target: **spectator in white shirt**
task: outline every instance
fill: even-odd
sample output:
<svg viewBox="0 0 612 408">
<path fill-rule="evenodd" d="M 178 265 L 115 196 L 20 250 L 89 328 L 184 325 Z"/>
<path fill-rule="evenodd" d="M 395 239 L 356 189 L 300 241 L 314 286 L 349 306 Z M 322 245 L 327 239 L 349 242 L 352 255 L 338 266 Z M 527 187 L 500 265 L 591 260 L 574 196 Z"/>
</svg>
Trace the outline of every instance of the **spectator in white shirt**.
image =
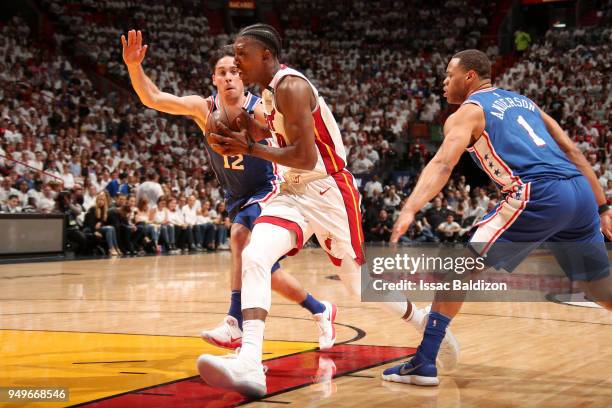
<svg viewBox="0 0 612 408">
<path fill-rule="evenodd" d="M 69 165 L 71 174 L 76 177 L 81 177 L 82 171 L 81 163 L 80 162 L 79 157 L 75 155 L 76 156 L 73 156 L 71 161 Z"/>
<path fill-rule="evenodd" d="M 372 179 L 365 184 L 364 190 L 367 198 L 371 198 L 373 195 L 375 190 L 381 193 L 383 192 L 383 187 L 379 180 L 379 179 L 378 175 L 374 175 Z"/>
<path fill-rule="evenodd" d="M 26 164 L 31 168 L 29 169 L 34 169 L 40 171 L 44 170 L 43 169 L 43 162 L 44 158 L 42 153 L 40 152 L 36 152 L 36 154 L 29 153 L 29 157 L 27 162 Z"/>
<path fill-rule="evenodd" d="M 602 172 L 602 176 L 606 178 L 608 180 L 612 180 L 612 170 L 607 163 L 604 163 L 600 165 L 600 171 Z"/>
<path fill-rule="evenodd" d="M 370 145 L 369 145 L 367 146 L 366 147 L 366 156 L 373 164 L 374 165 L 378 162 L 380 157 L 378 152 Z"/>
<path fill-rule="evenodd" d="M 147 181 L 139 185 L 136 192 L 137 201 L 144 198 L 153 206 L 158 201 L 160 197 L 164 195 L 163 190 L 161 186 L 158 181 L 158 175 L 151 169 L 147 174 Z"/>
<path fill-rule="evenodd" d="M 474 221 L 473 221 L 472 225 L 477 222 L 486 214 L 486 210 L 480 206 L 479 205 L 478 200 L 474 197 L 470 199 L 470 203 L 469 207 L 465 210 L 465 218 L 474 217 Z"/>
<path fill-rule="evenodd" d="M 149 219 L 158 231 L 162 241 L 165 246 L 168 253 L 176 253 L 175 236 L 175 232 L 174 225 L 170 223 L 169 218 L 168 204 L 166 197 L 162 196 L 158 201 L 156 206 L 151 208 L 149 214 Z"/>
<path fill-rule="evenodd" d="M 365 173 L 368 172 L 372 169 L 373 165 L 372 161 L 367 158 L 363 148 L 359 153 L 357 159 L 353 161 L 351 168 L 352 172 L 355 174 Z"/>
<path fill-rule="evenodd" d="M 195 196 L 191 195 L 187 198 L 187 203 L 181 209 L 183 216 L 184 221 L 187 227 L 187 234 L 189 234 L 190 242 L 190 250 L 199 250 L 202 248 L 201 244 L 202 240 L 199 234 L 198 228 L 196 228 L 197 222 L 197 209 L 195 205 L 196 200 Z"/>
<path fill-rule="evenodd" d="M 577 137 L 577 141 L 576 145 L 578 149 L 584 153 L 592 147 L 590 143 L 585 140 L 584 135 L 580 135 Z"/>
<path fill-rule="evenodd" d="M 216 212 L 210 210 L 211 204 L 207 198 L 200 201 L 201 205 L 200 209 L 198 210 L 197 221 L 197 227 L 199 230 L 200 237 L 202 238 L 202 248 L 210 251 L 214 250 L 216 227 L 214 223 L 216 216 Z"/>
<path fill-rule="evenodd" d="M 17 194 L 19 201 L 19 206 L 24 207 L 28 206 L 28 201 L 29 197 L 28 193 L 29 187 L 27 182 L 23 180 L 19 182 L 18 187 L 19 188 Z"/>
<path fill-rule="evenodd" d="M 439 224 L 437 229 L 439 238 L 441 242 L 455 242 L 457 238 L 458 233 L 461 231 L 461 227 L 458 223 L 454 221 L 454 217 L 452 214 L 448 214 L 445 221 Z"/>
<path fill-rule="evenodd" d="M 189 243 L 187 233 L 187 227 L 184 220 L 182 212 L 178 208 L 178 204 L 176 198 L 171 198 L 168 202 L 168 222 L 174 226 L 176 243 L 178 249 L 179 249 L 184 253 L 188 251 Z"/>
<path fill-rule="evenodd" d="M 194 177 L 190 178 L 187 186 L 185 187 L 184 192 L 187 196 L 190 196 L 195 193 L 197 189 L 196 180 Z"/>
<path fill-rule="evenodd" d="M 95 185 L 91 184 L 84 195 L 83 207 L 87 210 L 93 205 L 95 204 L 96 196 L 98 191 Z"/>
<path fill-rule="evenodd" d="M 488 205 L 490 201 L 490 199 L 486 194 L 486 190 L 482 188 L 481 187 L 478 191 L 477 196 L 478 206 L 484 208 L 488 208 Z"/>
<path fill-rule="evenodd" d="M 54 197 L 53 192 L 50 186 L 46 185 L 42 188 L 42 192 L 36 202 L 36 206 L 37 210 L 43 213 L 49 213 L 54 209 L 55 205 L 55 201 Z"/>
<path fill-rule="evenodd" d="M 5 131 L 4 136 L 5 140 L 10 143 L 21 143 L 23 140 L 23 136 L 17 129 L 15 123 L 11 122 L 9 125 L 7 130 Z"/>
<path fill-rule="evenodd" d="M 2 180 L 0 187 L 0 205 L 2 204 L 6 204 L 8 200 L 10 195 L 17 195 L 18 192 L 19 191 L 12 187 L 12 181 L 10 177 L 4 177 Z"/>
<path fill-rule="evenodd" d="M 607 202 L 610 203 L 612 199 L 612 180 L 609 179 L 607 182 L 607 186 L 605 191 Z"/>
<path fill-rule="evenodd" d="M 18 213 L 22 212 L 22 208 L 19 204 L 19 199 L 17 195 L 13 194 L 12 193 L 9 197 L 5 206 L 0 206 L 0 212 L 9 213 Z"/>
<path fill-rule="evenodd" d="M 98 184 L 96 188 L 100 191 L 104 190 L 108 184 L 108 183 L 112 181 L 112 179 L 110 175 L 110 172 L 106 169 L 102 171 L 102 175 Z"/>
<path fill-rule="evenodd" d="M 387 212 L 391 212 L 398 207 L 401 201 L 401 197 L 397 194 L 395 186 L 390 186 L 386 192 L 383 200 L 385 208 Z"/>
<path fill-rule="evenodd" d="M 595 172 L 596 175 L 598 179 L 599 183 L 604 190 L 607 188 L 608 180 L 602 173 L 601 169 L 597 169 Z"/>
<path fill-rule="evenodd" d="M 64 186 L 64 189 L 72 189 L 75 183 L 75 180 L 73 175 L 70 171 L 70 170 L 69 166 L 64 166 L 62 176 L 61 175 Z"/>
</svg>

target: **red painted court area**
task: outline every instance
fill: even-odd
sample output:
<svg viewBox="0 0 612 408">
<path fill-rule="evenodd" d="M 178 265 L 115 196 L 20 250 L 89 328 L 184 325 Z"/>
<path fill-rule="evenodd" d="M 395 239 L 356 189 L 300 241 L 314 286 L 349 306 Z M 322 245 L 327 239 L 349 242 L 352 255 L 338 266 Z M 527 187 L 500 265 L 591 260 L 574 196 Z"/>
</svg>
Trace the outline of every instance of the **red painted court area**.
<svg viewBox="0 0 612 408">
<path fill-rule="evenodd" d="M 339 377 L 396 360 L 402 359 L 414 354 L 415 349 L 406 347 L 372 346 L 346 344 L 337 346 L 327 352 L 310 351 L 265 361 L 264 363 L 268 368 L 267 377 L 268 397 L 313 384 L 329 381 L 333 377 Z M 138 390 L 79 405 L 79 407 L 114 408 L 144 408 L 161 407 L 184 408 L 196 406 L 202 408 L 226 408 L 244 404 L 249 401 L 237 393 L 216 389 L 205 385 L 197 375 L 170 383 Z"/>
</svg>

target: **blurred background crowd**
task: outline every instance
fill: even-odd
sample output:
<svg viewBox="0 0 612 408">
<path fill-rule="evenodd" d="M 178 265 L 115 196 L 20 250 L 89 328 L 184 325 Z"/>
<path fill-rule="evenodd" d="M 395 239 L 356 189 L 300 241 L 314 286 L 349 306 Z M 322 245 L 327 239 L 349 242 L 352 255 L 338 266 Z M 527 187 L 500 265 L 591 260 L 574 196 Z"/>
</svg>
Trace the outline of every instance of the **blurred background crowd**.
<svg viewBox="0 0 612 408">
<path fill-rule="evenodd" d="M 146 72 L 160 89 L 179 95 L 199 94 L 206 96 L 214 91 L 206 61 L 213 50 L 231 41 L 231 35 L 246 17 L 232 17 L 226 8 L 211 9 L 198 0 L 136 2 L 129 0 L 34 0 L 36 19 L 17 10 L 0 21 L 0 212 L 64 213 L 68 220 L 67 240 L 77 254 L 113 254 L 177 253 L 228 249 L 229 222 L 222 191 L 209 165 L 201 132 L 190 119 L 157 113 L 142 106 L 131 89 L 121 54 L 120 35 L 132 28 L 141 29 L 150 48 L 144 63 Z M 328 102 L 341 128 L 351 170 L 360 184 L 366 241 L 388 241 L 393 222 L 422 169 L 442 140 L 441 126 L 453 109 L 442 97 L 442 83 L 447 62 L 456 51 L 476 47 L 486 52 L 494 64 L 495 85 L 525 94 L 559 121 L 593 166 L 608 199 L 612 204 L 612 100 L 611 96 L 612 28 L 611 1 L 590 1 L 582 17 L 563 27 L 558 24 L 532 31 L 528 38 L 517 32 L 515 49 L 504 48 L 503 23 L 509 2 L 470 0 L 425 1 L 269 1 L 255 19 L 275 25 L 284 36 L 283 62 L 307 74 Z M 466 159 L 459 165 L 447 187 L 418 214 L 416 222 L 402 239 L 406 242 L 452 242 L 466 240 L 472 226 L 502 199 L 501 193 Z"/>
</svg>

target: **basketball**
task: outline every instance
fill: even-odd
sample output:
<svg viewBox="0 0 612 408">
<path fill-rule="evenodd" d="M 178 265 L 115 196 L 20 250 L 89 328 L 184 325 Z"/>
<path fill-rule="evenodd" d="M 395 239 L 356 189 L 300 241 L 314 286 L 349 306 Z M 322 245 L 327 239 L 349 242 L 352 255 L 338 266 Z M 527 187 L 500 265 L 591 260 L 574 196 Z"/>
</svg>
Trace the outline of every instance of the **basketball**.
<svg viewBox="0 0 612 408">
<path fill-rule="evenodd" d="M 231 130 L 234 131 L 239 131 L 240 127 L 237 119 L 242 115 L 247 113 L 242 108 L 233 106 L 222 106 L 210 114 L 206 123 L 206 133 L 218 133 L 219 129 L 217 124 L 221 123 Z"/>
</svg>

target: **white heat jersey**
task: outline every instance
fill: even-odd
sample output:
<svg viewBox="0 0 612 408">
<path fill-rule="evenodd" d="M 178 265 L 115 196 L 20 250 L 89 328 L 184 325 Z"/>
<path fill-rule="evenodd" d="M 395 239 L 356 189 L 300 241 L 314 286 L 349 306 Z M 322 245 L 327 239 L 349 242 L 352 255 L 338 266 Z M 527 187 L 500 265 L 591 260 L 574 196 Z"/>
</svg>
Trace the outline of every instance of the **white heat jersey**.
<svg viewBox="0 0 612 408">
<path fill-rule="evenodd" d="M 295 76 L 305 79 L 311 87 L 315 96 L 317 104 L 312 114 L 314 125 L 314 134 L 318 155 L 317 163 L 313 170 L 305 170 L 290 168 L 285 169 L 284 178 L 291 183 L 302 183 L 322 178 L 342 171 L 346 165 L 346 154 L 339 128 L 331 111 L 312 83 L 301 73 L 283 64 L 275 75 L 267 88 L 263 90 L 262 96 L 264 111 L 268 125 L 275 139 L 280 147 L 288 146 L 286 135 L 283 116 L 276 107 L 274 94 L 277 86 L 285 76 Z"/>
</svg>

